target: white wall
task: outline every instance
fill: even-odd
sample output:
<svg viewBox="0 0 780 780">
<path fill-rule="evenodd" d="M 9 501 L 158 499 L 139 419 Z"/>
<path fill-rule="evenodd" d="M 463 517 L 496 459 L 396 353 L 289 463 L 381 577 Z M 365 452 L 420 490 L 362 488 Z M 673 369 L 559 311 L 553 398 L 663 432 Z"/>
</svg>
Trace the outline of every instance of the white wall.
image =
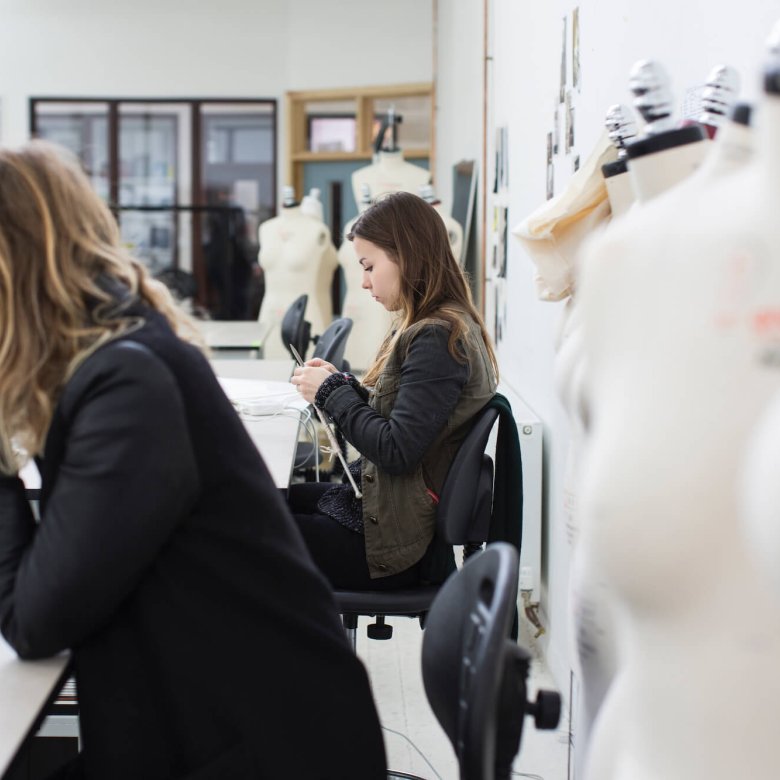
<svg viewBox="0 0 780 780">
<path fill-rule="evenodd" d="M 763 57 L 763 44 L 780 10 L 773 0 L 745 0 L 737 5 L 726 0 L 687 2 L 627 3 L 623 0 L 549 0 L 533 3 L 518 3 L 513 0 L 488 0 L 492 14 L 492 124 L 509 126 L 510 183 L 509 222 L 511 228 L 545 200 L 546 136 L 551 130 L 560 81 L 562 19 L 568 16 L 571 36 L 571 12 L 579 4 L 582 89 L 572 91 L 575 110 L 575 148 L 568 156 L 561 151 L 555 162 L 555 193 L 561 192 L 571 175 L 574 155 L 586 158 L 603 127 L 603 116 L 609 104 L 631 102 L 627 87 L 628 73 L 635 60 L 649 58 L 660 60 L 672 76 L 672 86 L 680 102 L 686 89 L 701 85 L 710 69 L 721 62 L 738 67 L 743 77 L 743 95 L 753 98 L 758 92 L 758 70 Z M 545 423 L 546 485 L 545 574 L 548 587 L 542 598 L 548 627 L 547 657 L 559 686 L 568 690 L 567 615 L 567 589 L 569 553 L 562 509 L 562 485 L 568 442 L 567 424 L 553 385 L 554 341 L 562 304 L 538 302 L 533 287 L 531 262 L 511 237 L 509 249 L 507 329 L 499 353 L 503 376 Z M 571 88 L 571 64 L 569 60 L 568 84 Z"/>
<path fill-rule="evenodd" d="M 483 150 L 483 63 L 484 59 L 483 32 L 484 28 L 483 0 L 438 0 L 437 59 L 437 123 L 435 180 L 438 195 L 448 209 L 452 205 L 453 164 L 464 159 L 474 159 L 480 166 Z M 479 171 L 480 185 L 483 179 L 483 172 Z"/>
<path fill-rule="evenodd" d="M 396 0 L 391 4 L 350 0 L 328 3 L 317 0 L 224 0 L 209 4 L 185 0 L 71 0 L 65 5 L 59 0 L 0 0 L 0 137 L 5 143 L 18 144 L 29 138 L 28 97 L 33 96 L 174 97 L 252 97 L 281 99 L 286 90 L 432 81 L 433 76 L 432 53 L 432 0 Z M 283 103 L 279 104 L 279 119 L 283 121 Z"/>
</svg>

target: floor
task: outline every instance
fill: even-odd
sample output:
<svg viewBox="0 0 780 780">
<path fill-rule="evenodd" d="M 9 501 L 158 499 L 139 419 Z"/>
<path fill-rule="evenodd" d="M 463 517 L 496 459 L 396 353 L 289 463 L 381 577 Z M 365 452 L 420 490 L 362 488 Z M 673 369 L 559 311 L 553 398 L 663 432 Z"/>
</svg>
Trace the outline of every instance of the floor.
<svg viewBox="0 0 780 780">
<path fill-rule="evenodd" d="M 363 617 L 360 622 L 357 649 L 368 670 L 384 731 L 389 769 L 418 775 L 428 780 L 458 780 L 458 770 L 456 758 L 449 741 L 428 705 L 423 686 L 420 667 L 422 633 L 418 621 L 406 618 L 388 618 L 395 630 L 390 641 L 369 640 L 366 636 L 365 627 L 369 620 Z M 564 715 L 557 731 L 536 731 L 531 718 L 526 721 L 521 748 L 513 767 L 513 776 L 528 778 L 532 780 L 568 780 L 568 730 Z M 537 688 L 551 688 L 555 687 L 541 660 L 534 659 L 529 691 L 533 697 Z"/>
</svg>

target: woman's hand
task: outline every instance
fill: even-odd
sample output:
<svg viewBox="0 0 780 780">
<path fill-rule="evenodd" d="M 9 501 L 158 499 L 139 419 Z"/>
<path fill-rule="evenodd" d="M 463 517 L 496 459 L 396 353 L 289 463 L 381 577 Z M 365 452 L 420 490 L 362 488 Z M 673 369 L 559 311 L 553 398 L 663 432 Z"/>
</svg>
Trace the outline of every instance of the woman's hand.
<svg viewBox="0 0 780 780">
<path fill-rule="evenodd" d="M 290 381 L 298 390 L 307 402 L 313 403 L 316 393 L 320 386 L 330 374 L 334 372 L 335 368 L 330 364 L 318 359 L 306 362 L 303 367 L 296 367 Z M 311 364 L 315 362 L 322 364 L 315 366 Z"/>
<path fill-rule="evenodd" d="M 330 373 L 335 373 L 339 370 L 332 364 L 319 358 L 313 358 L 305 362 L 305 366 L 318 367 L 324 368 Z"/>
</svg>

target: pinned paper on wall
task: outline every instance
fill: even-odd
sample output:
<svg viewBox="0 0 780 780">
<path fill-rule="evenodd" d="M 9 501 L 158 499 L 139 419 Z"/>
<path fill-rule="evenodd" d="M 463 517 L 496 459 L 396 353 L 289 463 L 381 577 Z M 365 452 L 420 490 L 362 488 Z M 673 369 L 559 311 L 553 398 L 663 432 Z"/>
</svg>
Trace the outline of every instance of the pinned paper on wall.
<svg viewBox="0 0 780 780">
<path fill-rule="evenodd" d="M 546 172 L 546 195 L 548 201 L 554 196 L 554 176 L 553 153 L 553 134 L 548 132 L 547 137 Z"/>
<path fill-rule="evenodd" d="M 567 17 L 563 17 L 563 21 L 561 59 L 560 81 L 559 98 L 559 103 L 563 103 L 565 99 L 567 80 L 567 25 L 568 21 Z"/>
<path fill-rule="evenodd" d="M 580 51 L 579 32 L 579 6 L 572 11 L 572 86 L 579 91 L 581 90 Z"/>
</svg>

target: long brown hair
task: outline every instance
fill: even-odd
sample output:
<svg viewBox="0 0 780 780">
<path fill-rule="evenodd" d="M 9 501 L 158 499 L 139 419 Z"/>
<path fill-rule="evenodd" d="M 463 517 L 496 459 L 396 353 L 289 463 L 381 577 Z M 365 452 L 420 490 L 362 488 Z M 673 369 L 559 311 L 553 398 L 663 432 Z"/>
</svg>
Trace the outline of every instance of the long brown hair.
<svg viewBox="0 0 780 780">
<path fill-rule="evenodd" d="M 368 387 L 374 385 L 398 339 L 406 328 L 423 319 L 433 317 L 446 321 L 451 327 L 448 346 L 452 357 L 461 361 L 465 358 L 457 346 L 468 330 L 466 314 L 478 324 L 497 378 L 498 366 L 484 322 L 474 305 L 467 281 L 452 253 L 444 221 L 431 205 L 417 195 L 396 191 L 381 198 L 358 218 L 347 238 L 351 241 L 359 237 L 382 249 L 400 269 L 400 320 L 397 330 L 386 338 L 363 380 Z"/>
<path fill-rule="evenodd" d="M 116 298 L 105 289 L 105 279 L 127 290 L 131 299 L 140 299 L 162 313 L 181 337 L 198 344 L 198 332 L 162 284 L 151 279 L 143 266 L 123 249 L 116 220 L 91 185 L 75 157 L 60 147 L 44 141 L 33 141 L 18 150 L 0 149 L 0 473 L 15 473 L 24 455 L 40 454 L 57 399 L 65 382 L 84 358 L 102 344 L 137 325 L 138 320 L 118 312 Z"/>
</svg>

